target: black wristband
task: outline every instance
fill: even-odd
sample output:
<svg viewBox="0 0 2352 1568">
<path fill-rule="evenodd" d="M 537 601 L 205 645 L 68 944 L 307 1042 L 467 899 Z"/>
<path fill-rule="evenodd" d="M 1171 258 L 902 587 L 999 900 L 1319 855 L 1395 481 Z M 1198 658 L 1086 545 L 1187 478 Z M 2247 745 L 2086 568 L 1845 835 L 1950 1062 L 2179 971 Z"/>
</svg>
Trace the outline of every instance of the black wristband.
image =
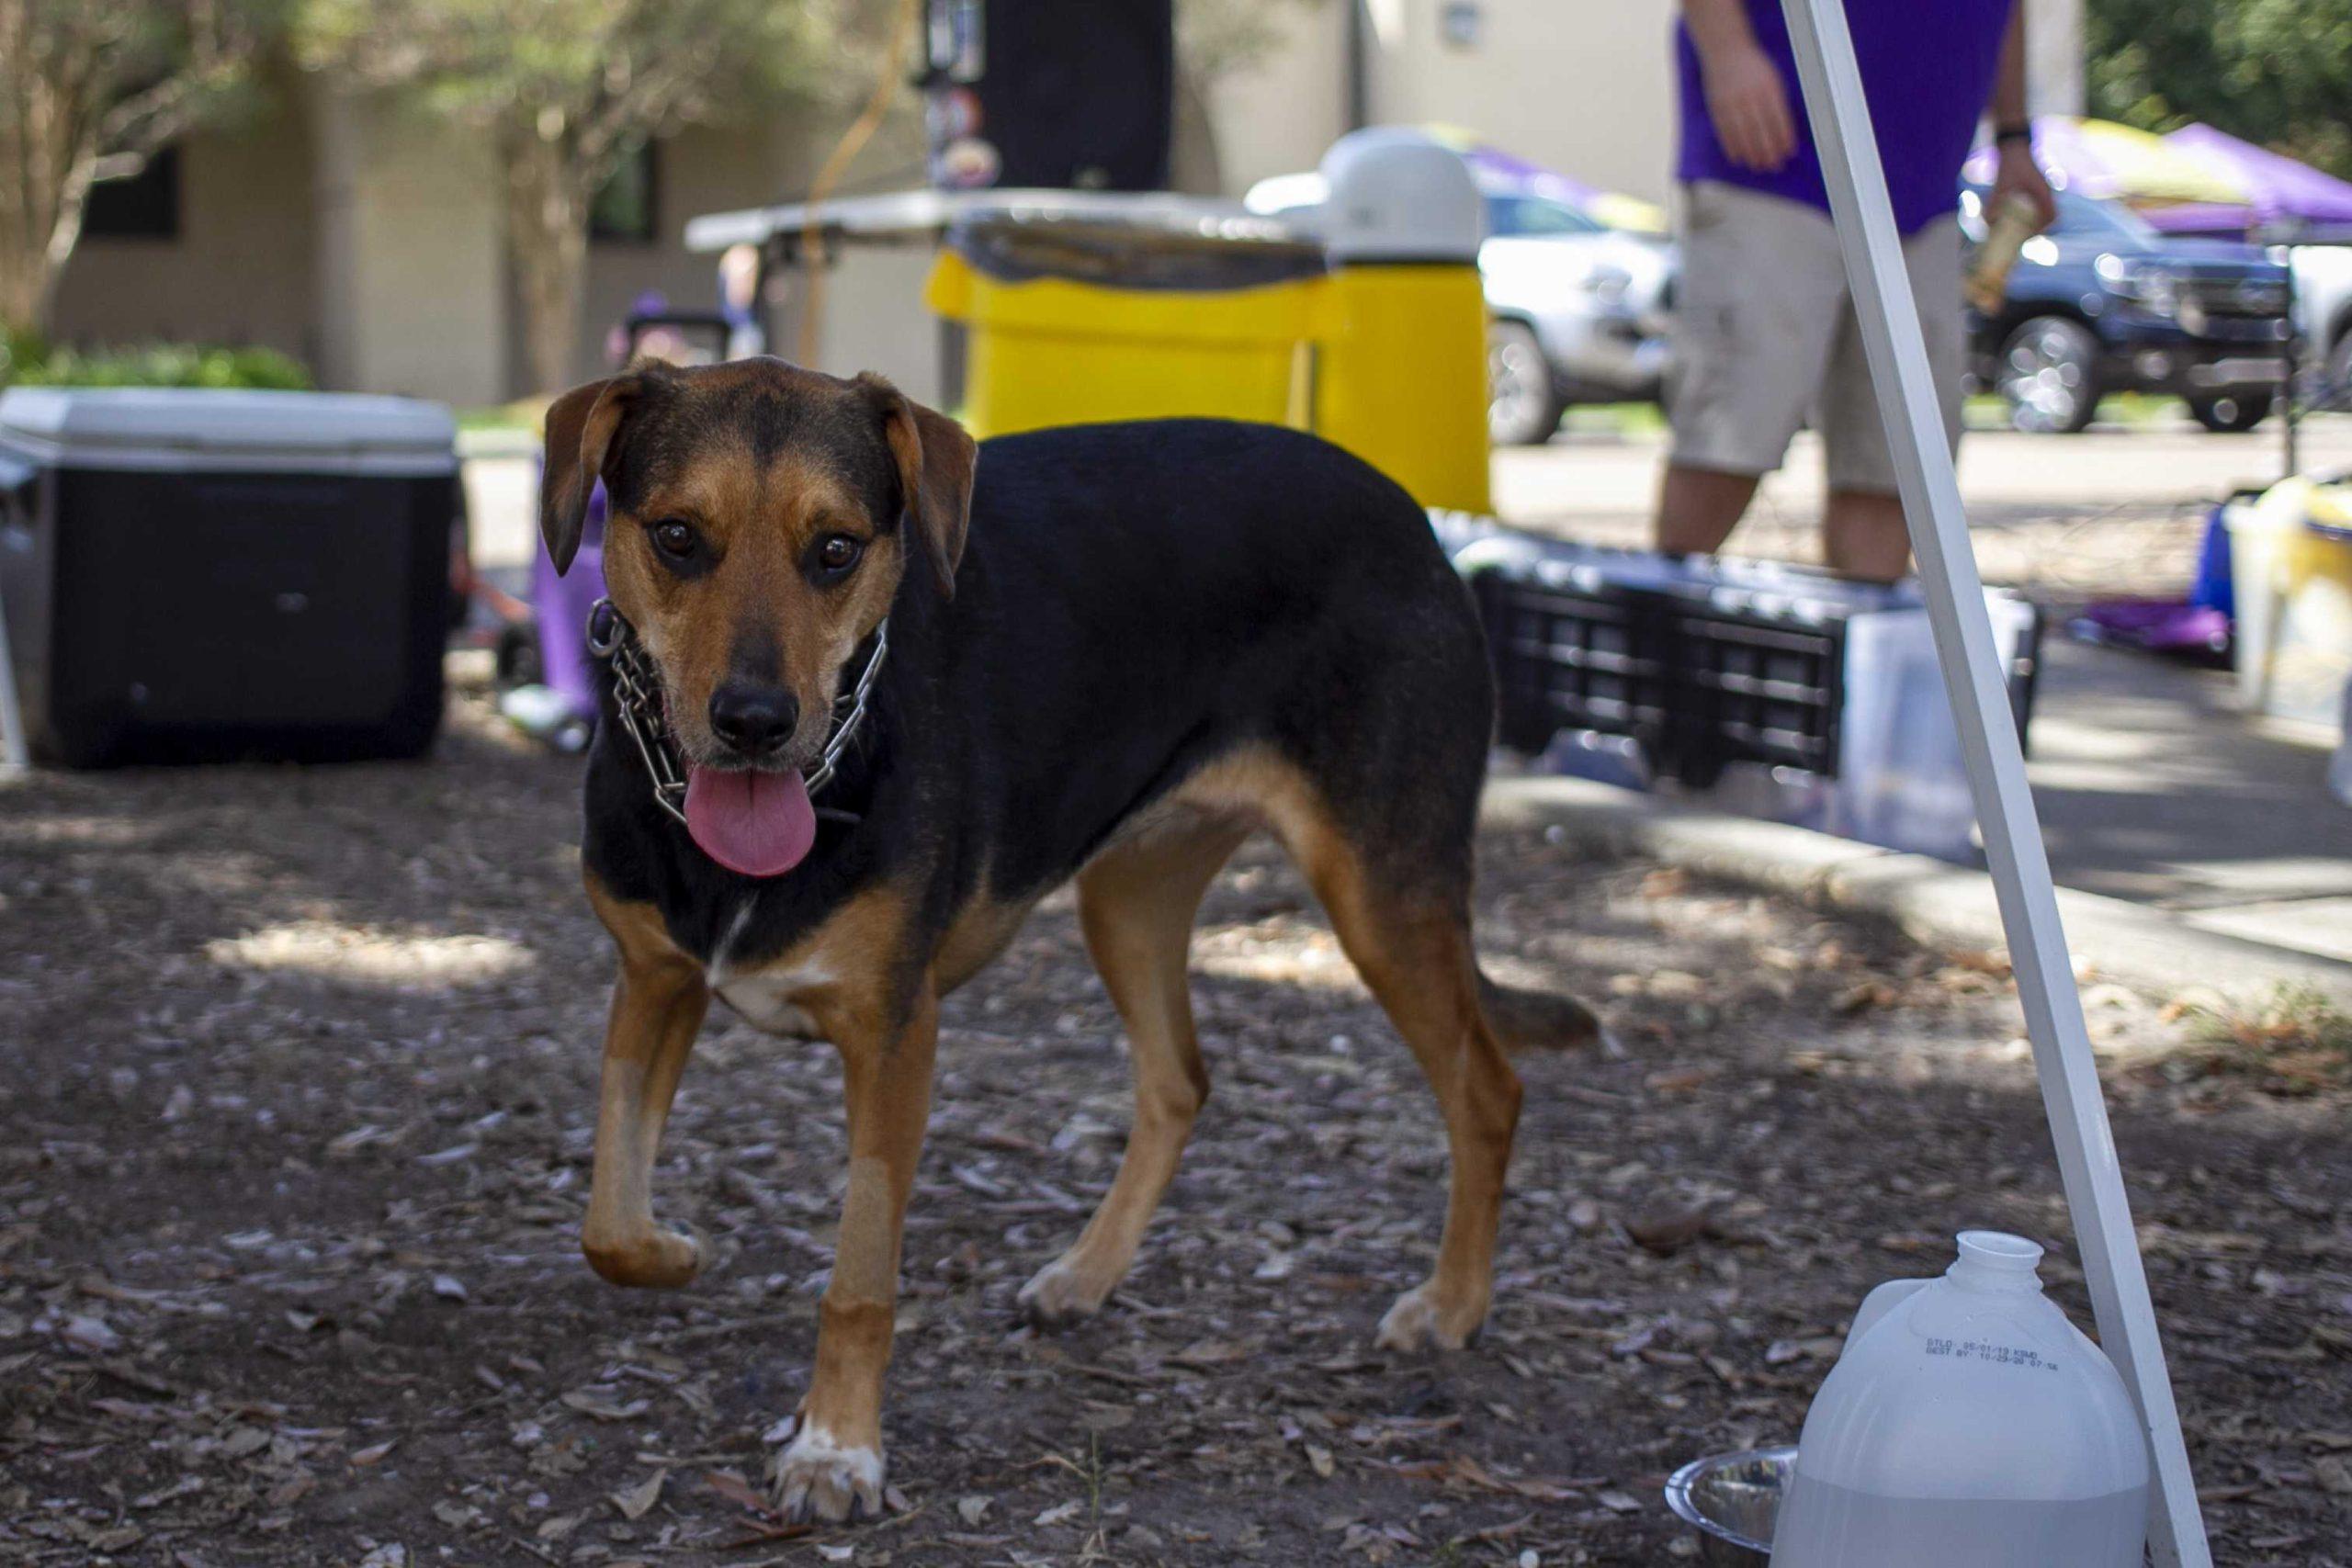
<svg viewBox="0 0 2352 1568">
<path fill-rule="evenodd" d="M 2032 139 L 2032 131 L 2029 125 L 2011 125 L 1996 128 L 1992 141 L 1997 146 L 2012 142 L 2021 142 L 2030 146 Z"/>
</svg>

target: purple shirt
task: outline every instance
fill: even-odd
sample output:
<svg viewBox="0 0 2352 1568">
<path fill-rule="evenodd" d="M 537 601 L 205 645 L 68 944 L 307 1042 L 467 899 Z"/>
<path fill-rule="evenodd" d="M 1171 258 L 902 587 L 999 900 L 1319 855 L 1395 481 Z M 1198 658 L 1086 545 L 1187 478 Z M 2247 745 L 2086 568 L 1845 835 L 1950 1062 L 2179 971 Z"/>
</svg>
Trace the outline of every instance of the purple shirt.
<svg viewBox="0 0 2352 1568">
<path fill-rule="evenodd" d="M 1898 228 L 1907 235 L 1956 208 L 1960 172 L 1990 96 L 2013 0 L 1846 0 L 1846 10 Z M 1735 164 L 1722 148 L 1706 107 L 1698 55 L 1686 26 L 1677 26 L 1682 130 L 1678 179 L 1720 181 L 1828 209 L 1823 177 L 1804 102 L 1781 0 L 1745 0 L 1747 16 L 1759 46 L 1782 74 L 1796 133 L 1795 150 L 1779 169 L 1761 173 Z"/>
</svg>

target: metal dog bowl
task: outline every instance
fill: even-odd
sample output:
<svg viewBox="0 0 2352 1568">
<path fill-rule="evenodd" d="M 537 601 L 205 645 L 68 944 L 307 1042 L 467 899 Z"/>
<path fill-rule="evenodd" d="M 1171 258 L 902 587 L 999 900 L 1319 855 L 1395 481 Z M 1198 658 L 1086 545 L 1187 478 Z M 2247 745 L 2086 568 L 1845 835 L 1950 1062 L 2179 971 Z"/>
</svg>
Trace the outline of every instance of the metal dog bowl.
<svg viewBox="0 0 2352 1568">
<path fill-rule="evenodd" d="M 1705 1457 L 1679 1469 L 1665 1484 L 1667 1505 L 1698 1535 L 1701 1563 L 1736 1568 L 1762 1568 L 1769 1563 L 1777 1512 L 1797 1456 L 1793 1446 Z"/>
</svg>

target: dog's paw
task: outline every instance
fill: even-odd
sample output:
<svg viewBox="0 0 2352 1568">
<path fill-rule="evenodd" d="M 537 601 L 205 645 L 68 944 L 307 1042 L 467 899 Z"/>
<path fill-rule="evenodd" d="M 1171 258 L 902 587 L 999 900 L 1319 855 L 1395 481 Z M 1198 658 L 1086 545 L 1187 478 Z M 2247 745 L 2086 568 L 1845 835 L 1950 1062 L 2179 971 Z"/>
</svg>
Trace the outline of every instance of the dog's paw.
<svg viewBox="0 0 2352 1568">
<path fill-rule="evenodd" d="M 1374 1341 L 1381 1349 L 1408 1354 L 1429 1349 L 1452 1351 L 1463 1349 L 1476 1332 L 1484 1314 L 1448 1314 L 1435 1300 L 1432 1285 L 1427 1282 L 1401 1294 L 1381 1320 Z"/>
<path fill-rule="evenodd" d="M 879 1446 L 844 1445 L 821 1427 L 801 1420 L 791 1441 L 772 1462 L 772 1490 L 778 1508 L 788 1521 L 838 1523 L 880 1517 L 884 1511 L 885 1461 Z"/>
<path fill-rule="evenodd" d="M 1058 1259 L 1040 1269 L 1021 1290 L 1016 1302 L 1023 1320 L 1043 1330 L 1064 1328 L 1096 1314 L 1102 1304 L 1102 1297 L 1091 1292 L 1079 1275 L 1065 1260 Z"/>
<path fill-rule="evenodd" d="M 582 1250 L 593 1269 L 606 1280 L 620 1285 L 649 1288 L 677 1288 L 695 1280 L 710 1251 L 699 1237 L 652 1228 L 640 1235 L 623 1238 L 583 1236 Z"/>
</svg>

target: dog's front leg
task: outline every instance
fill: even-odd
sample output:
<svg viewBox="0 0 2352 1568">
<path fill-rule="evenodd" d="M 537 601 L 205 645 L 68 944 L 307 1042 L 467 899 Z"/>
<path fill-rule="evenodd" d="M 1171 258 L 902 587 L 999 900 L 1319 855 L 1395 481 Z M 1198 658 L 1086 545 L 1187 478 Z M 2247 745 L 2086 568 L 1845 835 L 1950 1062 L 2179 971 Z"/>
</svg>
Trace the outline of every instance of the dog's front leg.
<svg viewBox="0 0 2352 1568">
<path fill-rule="evenodd" d="M 776 1460 L 775 1480 L 778 1503 L 789 1517 L 841 1521 L 855 1514 L 876 1517 L 881 1513 L 884 1468 L 880 1413 L 885 1371 L 890 1355 L 904 1217 L 928 1118 L 937 1025 L 937 1004 L 927 978 L 915 998 L 891 1010 L 897 1019 L 839 1015 L 817 1020 L 842 1052 L 850 1151 L 848 1182 L 831 1281 L 822 1300 L 815 1364 L 792 1441 Z"/>
<path fill-rule="evenodd" d="M 699 1266 L 698 1248 L 690 1237 L 659 1228 L 652 1216 L 650 1184 L 662 1131 L 683 1069 L 708 1005 L 708 991 L 700 967 L 672 945 L 650 908 L 613 900 L 591 881 L 590 896 L 620 951 L 621 974 L 613 995 L 605 1044 L 591 1194 L 582 1248 L 597 1273 L 616 1284 L 674 1288 L 693 1279 Z"/>
</svg>

